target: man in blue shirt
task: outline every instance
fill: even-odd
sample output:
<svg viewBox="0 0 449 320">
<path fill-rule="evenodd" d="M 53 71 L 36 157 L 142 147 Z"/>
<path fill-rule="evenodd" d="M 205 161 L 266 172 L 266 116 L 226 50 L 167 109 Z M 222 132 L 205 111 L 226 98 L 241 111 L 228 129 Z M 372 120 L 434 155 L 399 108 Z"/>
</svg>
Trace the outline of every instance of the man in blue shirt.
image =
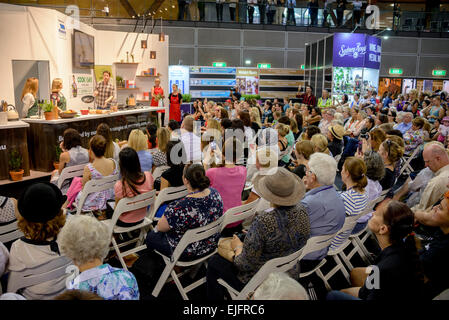
<svg viewBox="0 0 449 320">
<path fill-rule="evenodd" d="M 384 98 L 383 105 L 384 108 L 388 108 L 390 103 L 392 103 L 392 97 L 391 99 L 392 93 L 388 92 L 387 97 Z"/>
<path fill-rule="evenodd" d="M 335 159 L 328 155 L 323 153 L 315 153 L 311 155 L 309 162 L 309 170 L 306 171 L 306 175 L 303 180 L 308 191 L 301 202 L 305 207 L 309 216 L 311 229 L 311 237 L 337 233 L 342 227 L 346 218 L 344 204 L 342 199 L 333 186 L 336 174 L 337 166 Z M 307 260 L 309 265 L 316 265 L 327 256 L 328 248 L 307 254 L 301 262 L 301 272 L 305 272 L 302 261 Z"/>
<path fill-rule="evenodd" d="M 284 103 L 283 110 L 284 115 L 289 107 L 290 108 L 289 102 L 287 97 L 286 96 L 283 100 Z"/>
<path fill-rule="evenodd" d="M 402 135 L 403 135 L 412 127 L 412 123 L 413 115 L 411 112 L 405 112 L 403 116 L 403 120 L 402 123 L 400 123 L 394 126 L 393 128 L 397 130 L 401 131 Z"/>
</svg>

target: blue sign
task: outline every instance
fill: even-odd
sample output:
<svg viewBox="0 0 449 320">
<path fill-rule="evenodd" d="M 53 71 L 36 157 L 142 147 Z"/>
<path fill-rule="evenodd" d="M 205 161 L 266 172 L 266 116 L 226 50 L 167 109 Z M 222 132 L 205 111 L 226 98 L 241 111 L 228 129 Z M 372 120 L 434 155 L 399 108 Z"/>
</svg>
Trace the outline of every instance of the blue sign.
<svg viewBox="0 0 449 320">
<path fill-rule="evenodd" d="M 235 74 L 236 72 L 236 68 L 220 67 L 190 67 L 190 73 L 200 73 L 219 74 Z"/>
<path fill-rule="evenodd" d="M 183 94 L 189 93 L 189 67 L 185 66 L 181 66 L 176 65 L 172 66 L 169 66 L 169 91 L 171 94 L 172 90 L 172 84 L 177 84 L 178 86 L 179 91 Z"/>
<path fill-rule="evenodd" d="M 193 86 L 226 86 L 231 87 L 235 86 L 237 80 L 233 79 L 200 79 L 192 78 L 194 79 L 190 79 L 190 85 Z"/>
<path fill-rule="evenodd" d="M 191 94 L 193 98 L 226 98 L 230 97 L 230 91 L 228 90 L 209 90 L 211 91 L 204 90 L 206 91 L 198 90 L 191 90 L 190 93 Z"/>
</svg>

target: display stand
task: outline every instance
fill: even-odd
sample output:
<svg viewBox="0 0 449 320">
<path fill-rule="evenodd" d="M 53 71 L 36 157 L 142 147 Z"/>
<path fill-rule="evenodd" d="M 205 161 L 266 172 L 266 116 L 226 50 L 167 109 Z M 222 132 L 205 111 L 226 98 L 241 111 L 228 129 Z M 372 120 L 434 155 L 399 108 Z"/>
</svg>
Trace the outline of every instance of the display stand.
<svg viewBox="0 0 449 320">
<path fill-rule="evenodd" d="M 353 94 L 358 93 L 364 96 L 369 90 L 378 91 L 381 50 L 381 42 L 380 38 L 364 34 L 352 33 L 336 33 L 316 42 L 306 45 L 305 70 L 305 76 L 306 82 L 312 85 L 316 96 L 320 98 L 323 88 L 332 92 L 332 97 L 334 101 L 340 101 L 344 94 L 348 95 L 349 101 L 353 101 Z"/>
</svg>

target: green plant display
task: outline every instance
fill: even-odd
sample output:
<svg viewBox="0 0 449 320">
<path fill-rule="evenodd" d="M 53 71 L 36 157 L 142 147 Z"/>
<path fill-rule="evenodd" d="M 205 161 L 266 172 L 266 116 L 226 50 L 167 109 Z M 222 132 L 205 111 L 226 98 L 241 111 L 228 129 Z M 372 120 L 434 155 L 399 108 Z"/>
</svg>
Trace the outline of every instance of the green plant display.
<svg viewBox="0 0 449 320">
<path fill-rule="evenodd" d="M 59 162 L 60 156 L 62 152 L 62 150 L 59 145 L 56 145 L 55 149 L 56 159 L 56 160 L 54 161 Z"/>
<path fill-rule="evenodd" d="M 42 108 L 44 112 L 52 112 L 53 110 L 53 105 L 49 102 L 46 101 L 46 102 L 42 104 Z"/>
<path fill-rule="evenodd" d="M 182 94 L 182 98 L 183 102 L 191 102 L 191 95 L 189 94 Z"/>
<path fill-rule="evenodd" d="M 17 149 L 13 149 L 10 153 L 9 160 L 9 166 L 11 171 L 20 171 L 22 168 L 22 157 L 18 150 Z"/>
<path fill-rule="evenodd" d="M 259 100 L 260 100 L 260 95 L 256 94 L 258 95 L 250 94 L 243 94 L 242 97 L 246 100 L 244 101 L 248 101 L 252 99 Z"/>
</svg>

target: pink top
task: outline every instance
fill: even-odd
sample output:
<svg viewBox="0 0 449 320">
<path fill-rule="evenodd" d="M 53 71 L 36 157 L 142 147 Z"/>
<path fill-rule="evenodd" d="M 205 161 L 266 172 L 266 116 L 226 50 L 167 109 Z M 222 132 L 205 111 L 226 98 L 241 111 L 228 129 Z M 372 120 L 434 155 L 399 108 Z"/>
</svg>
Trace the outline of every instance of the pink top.
<svg viewBox="0 0 449 320">
<path fill-rule="evenodd" d="M 132 223 L 140 221 L 144 219 L 146 212 L 146 208 L 140 209 L 124 213 L 118 219 L 126 223 Z M 146 179 L 144 184 L 135 187 L 141 194 L 152 190 L 154 181 L 152 174 L 149 172 L 145 172 Z M 116 198 L 132 197 L 136 196 L 129 187 L 126 188 L 127 194 L 124 196 L 123 191 L 122 181 L 118 180 L 115 185 L 114 189 Z"/>
<path fill-rule="evenodd" d="M 246 167 L 240 166 L 236 166 L 232 168 L 223 167 L 207 169 L 206 175 L 210 180 L 211 184 L 210 186 L 218 191 L 223 201 L 223 213 L 225 213 L 228 209 L 242 205 L 241 197 L 245 184 L 247 173 Z M 240 224 L 242 222 L 236 222 L 238 223 L 231 224 L 227 227 L 234 227 Z"/>
</svg>

